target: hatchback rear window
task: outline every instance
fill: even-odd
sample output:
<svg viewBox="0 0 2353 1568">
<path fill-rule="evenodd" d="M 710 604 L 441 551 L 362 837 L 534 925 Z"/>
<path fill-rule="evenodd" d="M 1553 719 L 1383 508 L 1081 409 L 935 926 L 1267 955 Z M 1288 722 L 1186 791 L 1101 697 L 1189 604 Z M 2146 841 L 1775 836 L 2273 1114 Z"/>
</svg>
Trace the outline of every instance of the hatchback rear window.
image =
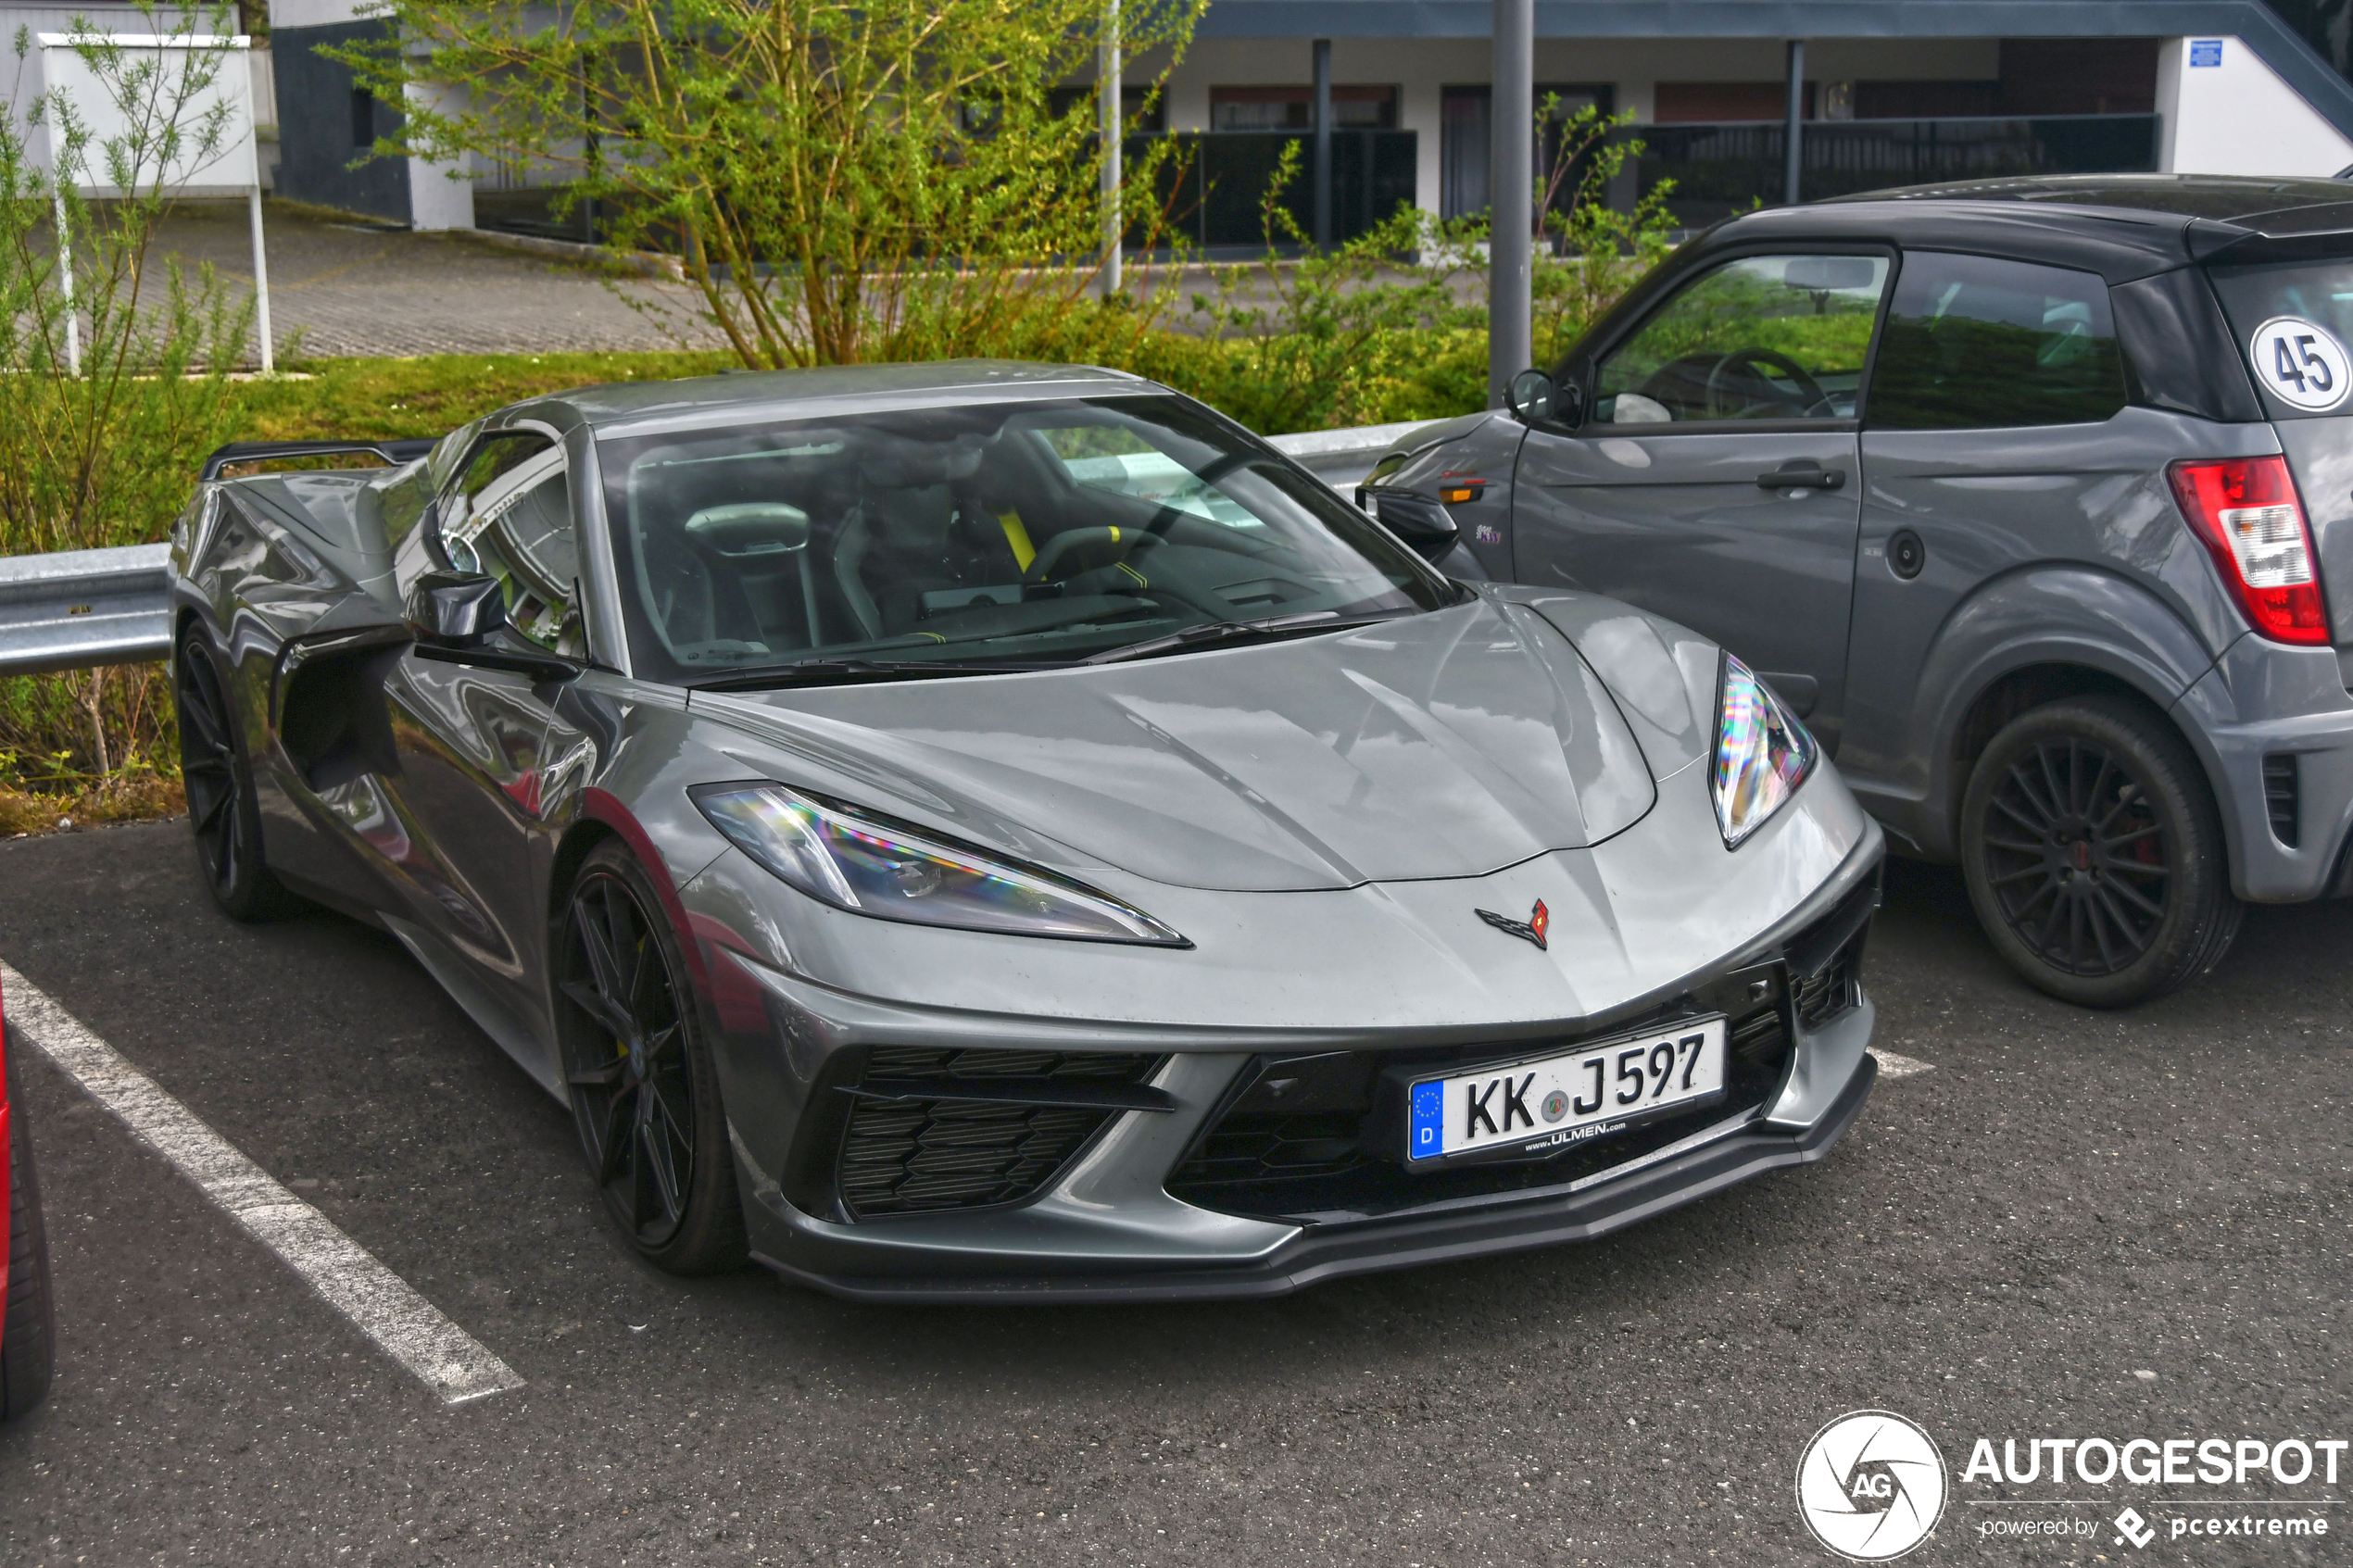
<svg viewBox="0 0 2353 1568">
<path fill-rule="evenodd" d="M 2347 348 L 2353 344 L 2353 257 L 2336 260 L 2208 269 L 2237 342 L 2274 417 L 2311 417 L 2353 411 L 2346 399 L 2353 382 L 2347 372 Z"/>
<path fill-rule="evenodd" d="M 2091 273 L 1968 255 L 1906 251 L 1868 393 L 1868 420 L 1873 427 L 1898 430 L 2008 428 L 2105 421 L 2127 405 L 2127 391 L 2105 282 Z"/>
</svg>

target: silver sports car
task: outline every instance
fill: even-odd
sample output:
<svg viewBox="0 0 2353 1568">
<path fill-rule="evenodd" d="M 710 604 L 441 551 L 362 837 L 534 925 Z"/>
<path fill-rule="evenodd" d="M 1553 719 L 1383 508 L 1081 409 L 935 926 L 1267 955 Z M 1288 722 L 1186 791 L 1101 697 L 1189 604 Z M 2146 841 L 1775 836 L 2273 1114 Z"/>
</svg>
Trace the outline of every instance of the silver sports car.
<svg viewBox="0 0 2353 1568">
<path fill-rule="evenodd" d="M 308 898 L 386 929 L 574 1117 L 594 1185 L 642 1255 L 679 1273 L 757 1261 L 832 1291 L 890 1299 L 1274 1295 L 1330 1276 L 1589 1237 L 1831 1147 L 1874 1079 L 1859 968 L 1882 841 L 1806 730 L 1743 664 L 1676 624 L 1595 596 L 1456 582 L 1448 514 L 1377 522 L 1239 426 L 1158 384 L 1107 371 L 978 362 L 739 376 L 586 390 L 516 404 L 386 468 L 269 470 L 297 450 L 224 448 L 173 531 L 175 672 L 191 817 L 204 872 L 224 910 L 252 920 Z"/>
</svg>

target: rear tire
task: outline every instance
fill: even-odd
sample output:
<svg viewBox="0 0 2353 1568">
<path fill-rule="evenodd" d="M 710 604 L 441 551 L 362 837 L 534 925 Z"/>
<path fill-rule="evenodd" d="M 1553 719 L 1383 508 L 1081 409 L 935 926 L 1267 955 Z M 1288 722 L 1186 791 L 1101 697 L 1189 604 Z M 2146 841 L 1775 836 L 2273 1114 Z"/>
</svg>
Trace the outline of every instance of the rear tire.
<svg viewBox="0 0 2353 1568">
<path fill-rule="evenodd" d="M 9 1115 L 9 1210 L 8 1269 L 4 1318 L 0 1318 L 0 1422 L 15 1420 L 40 1403 L 50 1386 L 54 1364 L 55 1324 L 48 1257 L 38 1179 L 29 1125 L 19 1096 Z M 13 1083 L 14 1073 L 0 1066 Z"/>
<path fill-rule="evenodd" d="M 748 1255 L 745 1224 L 717 1075 L 688 973 L 662 902 L 644 869 L 619 841 L 608 841 L 586 857 L 570 896 L 557 950 L 556 1003 L 568 1090 L 585 1157 L 608 1211 L 642 1258 L 666 1272 L 686 1276 L 739 1268 Z"/>
<path fill-rule="evenodd" d="M 192 632 L 182 643 L 174 666 L 174 694 L 179 724 L 182 778 L 200 869 L 216 903 L 233 919 L 253 923 L 292 913 L 297 903 L 269 871 L 263 852 L 261 822 L 252 767 L 229 703 L 220 659 L 201 632 Z"/>
<path fill-rule="evenodd" d="M 1972 905 L 1994 948 L 2031 984 L 2061 999 L 2096 1009 L 2131 1006 L 2165 994 L 2219 964 L 2238 932 L 2244 907 L 2229 891 L 2227 849 L 2220 818 L 2203 771 L 2178 735 L 2156 714 L 2126 698 L 2092 696 L 2057 701 L 2021 714 L 1995 735 L 1971 772 L 1962 808 L 1961 856 Z"/>
</svg>

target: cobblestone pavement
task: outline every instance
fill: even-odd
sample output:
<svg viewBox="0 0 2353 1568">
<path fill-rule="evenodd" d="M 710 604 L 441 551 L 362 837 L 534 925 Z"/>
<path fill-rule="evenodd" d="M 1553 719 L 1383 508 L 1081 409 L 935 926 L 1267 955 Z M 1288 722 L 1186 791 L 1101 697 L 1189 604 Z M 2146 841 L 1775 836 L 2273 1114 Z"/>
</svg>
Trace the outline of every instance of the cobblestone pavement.
<svg viewBox="0 0 2353 1568">
<path fill-rule="evenodd" d="M 273 343 L 285 355 L 298 334 L 300 354 L 331 357 L 724 347 L 717 332 L 694 317 L 690 292 L 675 284 L 630 278 L 614 283 L 582 267 L 465 236 L 425 234 L 337 222 L 271 202 L 264 208 Z M 224 277 L 250 289 L 252 274 L 246 208 L 240 203 L 190 203 L 175 213 L 160 237 L 161 248 L 190 265 L 208 261 Z"/>
<path fill-rule="evenodd" d="M 293 351 L 314 357 L 412 356 L 443 353 L 529 353 L 725 348 L 724 336 L 699 317 L 694 292 L 679 284 L 635 278 L 610 280 L 588 267 L 463 234 L 432 234 L 331 220 L 310 210 L 272 202 L 264 207 L 273 341 L 282 358 Z M 247 210 L 243 202 L 190 202 L 179 207 L 160 236 L 161 249 L 189 264 L 210 263 L 221 276 L 251 288 L 251 258 Z M 1183 332 L 1205 332 L 1211 323 L 1189 308 L 1194 295 L 1221 293 L 1208 269 L 1188 265 L 1176 279 L 1166 324 Z M 1267 305 L 1273 295 L 1264 273 L 1224 274 L 1227 304 Z M 1130 266 L 1130 290 L 1171 282 L 1165 269 Z M 1458 280 L 1457 293 L 1470 298 L 1476 280 Z"/>
</svg>

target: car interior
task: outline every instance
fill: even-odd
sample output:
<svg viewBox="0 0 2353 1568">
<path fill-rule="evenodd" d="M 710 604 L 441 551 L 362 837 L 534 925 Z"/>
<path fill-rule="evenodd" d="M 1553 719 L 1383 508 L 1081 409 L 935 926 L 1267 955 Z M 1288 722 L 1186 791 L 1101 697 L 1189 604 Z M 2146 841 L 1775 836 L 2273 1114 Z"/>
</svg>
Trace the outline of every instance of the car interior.
<svg viewBox="0 0 2353 1568">
<path fill-rule="evenodd" d="M 1244 446 L 1199 441 L 1150 420 L 1094 405 L 1059 404 L 664 437 L 605 453 L 620 565 L 637 633 L 686 669 L 765 664 L 825 649 L 917 657 L 958 644 L 967 652 L 1085 653 L 1084 643 L 1126 643 L 1189 623 L 1410 604 L 1397 590 L 1416 576 L 1395 546 L 1336 498 L 1312 495 L 1315 483 Z"/>
<path fill-rule="evenodd" d="M 1705 275 L 1669 300 L 1604 361 L 1596 420 L 1619 425 L 1723 420 L 1780 420 L 1853 417 L 1864 353 L 1887 267 L 1883 258 L 1859 256 L 1799 256 L 1739 259 Z"/>
</svg>

